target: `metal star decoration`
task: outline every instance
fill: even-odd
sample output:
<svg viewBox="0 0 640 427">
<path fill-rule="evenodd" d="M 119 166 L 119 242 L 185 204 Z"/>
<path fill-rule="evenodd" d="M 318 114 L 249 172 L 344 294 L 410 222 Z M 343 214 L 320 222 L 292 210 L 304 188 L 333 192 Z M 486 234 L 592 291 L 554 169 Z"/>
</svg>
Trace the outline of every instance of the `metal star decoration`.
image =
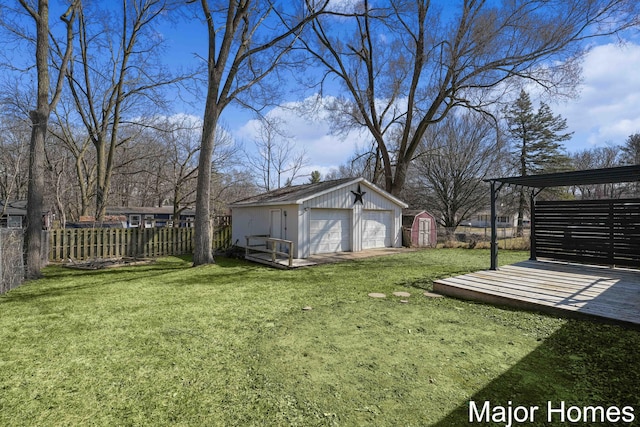
<svg viewBox="0 0 640 427">
<path fill-rule="evenodd" d="M 367 193 L 362 191 L 361 190 L 360 184 L 358 184 L 357 192 L 351 191 L 351 193 L 355 196 L 354 203 L 355 205 L 358 201 L 359 202 L 362 204 L 363 204 L 363 196 Z"/>
</svg>

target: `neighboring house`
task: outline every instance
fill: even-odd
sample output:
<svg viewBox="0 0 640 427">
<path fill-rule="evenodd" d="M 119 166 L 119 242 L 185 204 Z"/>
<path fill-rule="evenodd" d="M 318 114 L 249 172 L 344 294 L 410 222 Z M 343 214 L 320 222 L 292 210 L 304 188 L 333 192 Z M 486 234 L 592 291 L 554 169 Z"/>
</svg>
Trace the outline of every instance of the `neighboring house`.
<svg viewBox="0 0 640 427">
<path fill-rule="evenodd" d="M 25 223 L 26 213 L 27 215 L 26 206 L 26 201 L 21 201 L 7 202 L 5 207 L 5 202 L 0 201 L 0 213 L 4 211 L 4 215 L 0 215 L 0 228 L 22 228 Z"/>
<path fill-rule="evenodd" d="M 402 209 L 408 207 L 405 203 L 362 178 L 349 178 L 323 182 L 286 187 L 235 202 L 230 206 L 232 211 L 232 243 L 242 247 L 246 246 L 246 236 L 267 236 L 288 240 L 294 243 L 293 258 L 306 258 L 314 254 L 352 251 L 356 252 L 371 248 L 394 247 L 402 247 Z"/>
<path fill-rule="evenodd" d="M 404 210 L 402 218 L 405 241 L 405 246 L 416 247 L 435 247 L 437 243 L 437 238 L 436 219 L 434 215 L 422 210 Z"/>
<path fill-rule="evenodd" d="M 163 207 L 107 207 L 105 216 L 116 217 L 125 217 L 125 222 L 124 226 L 127 228 L 134 228 L 141 227 L 148 228 L 173 226 L 173 206 L 165 206 Z M 192 227 L 196 212 L 192 209 L 185 209 L 180 214 L 180 227 Z"/>
<path fill-rule="evenodd" d="M 27 200 L 17 200 L 19 201 L 6 202 L 6 210 L 4 201 L 0 201 L 0 213 L 4 212 L 4 214 L 0 215 L 0 228 L 22 228 L 26 226 L 27 206 Z M 42 213 L 42 221 L 43 229 L 49 229 L 51 225 L 51 215 L 48 211 Z"/>
<path fill-rule="evenodd" d="M 487 211 L 481 211 L 468 220 L 464 220 L 460 225 L 483 228 L 491 226 L 491 214 Z M 500 228 L 517 227 L 517 213 L 510 214 L 498 213 L 496 217 L 496 226 Z M 529 226 L 530 220 L 526 216 L 523 220 L 525 226 Z"/>
</svg>

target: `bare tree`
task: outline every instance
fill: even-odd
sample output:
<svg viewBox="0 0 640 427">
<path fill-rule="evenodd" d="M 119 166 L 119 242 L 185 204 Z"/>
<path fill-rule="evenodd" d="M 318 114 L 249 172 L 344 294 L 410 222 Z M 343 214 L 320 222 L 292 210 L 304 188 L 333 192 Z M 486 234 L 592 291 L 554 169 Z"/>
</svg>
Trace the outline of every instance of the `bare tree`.
<svg viewBox="0 0 640 427">
<path fill-rule="evenodd" d="M 73 158 L 69 152 L 60 146 L 49 143 L 45 151 L 47 178 L 47 182 L 50 183 L 48 194 L 44 197 L 49 196 L 54 207 L 54 211 L 61 227 L 64 228 L 67 221 L 67 212 L 71 210 L 70 195 L 74 186 L 69 165 L 73 163 Z"/>
<path fill-rule="evenodd" d="M 22 199 L 26 197 L 27 190 L 28 174 L 29 128 L 25 122 L 15 117 L 7 117 L 0 120 L 0 201 L 6 202 L 6 201 Z M 3 204 L 2 211 L 0 211 L 0 217 L 5 213 L 6 204 Z"/>
<path fill-rule="evenodd" d="M 66 39 L 58 67 L 58 74 L 55 84 L 51 87 L 49 51 L 50 47 L 49 6 L 48 0 L 38 0 L 37 6 L 33 6 L 26 0 L 19 0 L 20 4 L 33 20 L 36 26 L 35 51 L 35 61 L 37 76 L 37 95 L 36 108 L 29 113 L 32 124 L 32 129 L 29 154 L 29 177 L 27 203 L 26 234 L 26 267 L 25 278 L 30 279 L 41 277 L 41 242 L 44 182 L 45 157 L 44 152 L 45 142 L 50 114 L 55 107 L 60 97 L 67 66 L 71 58 L 73 49 L 73 27 L 79 6 L 79 0 L 74 0 L 60 18 L 66 26 Z"/>
<path fill-rule="evenodd" d="M 573 154 L 571 158 L 572 164 L 576 170 L 584 170 L 615 167 L 621 165 L 621 148 L 618 146 L 608 146 L 606 147 L 598 147 L 590 149 L 586 149 Z M 628 188 L 628 184 L 597 184 L 595 185 L 587 185 L 575 186 L 571 190 L 574 196 L 578 196 L 583 199 L 619 198 L 624 192 Z"/>
<path fill-rule="evenodd" d="M 306 23 L 325 7 L 327 0 L 323 0 L 321 4 L 310 5 L 299 13 L 291 15 L 276 7 L 274 2 L 267 0 L 233 0 L 212 6 L 209 0 L 200 0 L 200 16 L 205 20 L 208 32 L 207 73 L 207 86 L 201 146 L 199 158 L 196 205 L 194 265 L 210 264 L 214 262 L 211 246 L 212 238 L 210 229 L 211 165 L 218 123 L 224 109 L 234 101 L 258 109 L 271 101 L 274 92 L 260 90 L 260 86 L 273 71 L 284 64 L 284 60 Z M 244 96 L 251 97 L 251 103 L 246 100 Z"/>
<path fill-rule="evenodd" d="M 167 151 L 155 128 L 154 120 L 149 123 L 131 123 L 123 124 L 120 130 L 122 142 L 118 145 L 113 163 L 112 178 L 112 184 L 109 190 L 108 199 L 121 206 L 162 206 L 167 199 L 171 189 L 163 177 L 167 167 Z"/>
<path fill-rule="evenodd" d="M 63 95 L 58 107 L 54 112 L 54 119 L 50 131 L 53 138 L 54 146 L 61 146 L 73 158 L 65 162 L 65 168 L 73 170 L 75 181 L 73 185 L 75 202 L 66 204 L 66 211 L 67 215 L 76 220 L 84 216 L 88 216 L 92 205 L 95 206 L 96 173 L 97 169 L 94 152 L 91 150 L 92 144 L 90 136 L 86 133 L 86 128 L 75 120 L 75 106 L 73 100 Z"/>
<path fill-rule="evenodd" d="M 483 179 L 497 172 L 499 160 L 504 154 L 502 145 L 495 124 L 476 114 L 467 113 L 460 115 L 451 115 L 425 132 L 406 191 L 406 201 L 417 196 L 419 204 L 426 206 L 438 213 L 440 224 L 449 230 L 453 230 L 464 219 L 486 207 L 487 191 Z"/>
<path fill-rule="evenodd" d="M 554 94 L 569 93 L 578 81 L 578 61 L 587 48 L 583 42 L 598 35 L 612 34 L 638 23 L 640 3 L 630 0 L 570 0 L 558 2 L 531 0 L 512 2 L 496 2 L 469 0 L 451 3 L 445 12 L 441 3 L 428 0 L 393 0 L 381 3 L 364 0 L 352 5 L 350 10 L 342 8 L 317 17 L 312 24 L 313 36 L 303 37 L 305 47 L 326 72 L 317 84 L 321 94 L 328 82 L 338 80 L 345 95 L 337 97 L 332 107 L 336 118 L 336 132 L 358 127 L 368 129 L 379 149 L 384 171 L 386 190 L 397 195 L 403 188 L 409 166 L 427 129 L 444 118 L 457 106 L 489 112 L 511 85 L 532 81 Z M 390 136 L 394 132 L 400 132 L 400 137 Z"/>
<path fill-rule="evenodd" d="M 110 15 L 98 9 L 82 10 L 79 21 L 78 48 L 80 53 L 76 62 L 72 63 L 67 76 L 76 109 L 94 147 L 96 155 L 96 219 L 101 220 L 105 213 L 112 176 L 116 163 L 116 153 L 119 147 L 127 141 L 120 133 L 123 122 L 135 123 L 141 122 L 135 118 L 153 115 L 154 108 L 162 103 L 162 88 L 180 81 L 182 77 L 173 77 L 158 63 L 163 39 L 157 37 L 154 26 L 170 9 L 169 0 L 121 0 L 117 9 L 118 16 L 111 19 L 102 20 L 97 17 Z"/>
<path fill-rule="evenodd" d="M 263 116 L 259 121 L 258 135 L 255 141 L 255 150 L 251 150 L 247 156 L 261 188 L 266 191 L 282 187 L 285 182 L 291 182 L 298 177 L 299 171 L 308 163 L 304 150 L 295 151 L 292 139 L 283 129 L 284 125 L 280 120 Z"/>
</svg>

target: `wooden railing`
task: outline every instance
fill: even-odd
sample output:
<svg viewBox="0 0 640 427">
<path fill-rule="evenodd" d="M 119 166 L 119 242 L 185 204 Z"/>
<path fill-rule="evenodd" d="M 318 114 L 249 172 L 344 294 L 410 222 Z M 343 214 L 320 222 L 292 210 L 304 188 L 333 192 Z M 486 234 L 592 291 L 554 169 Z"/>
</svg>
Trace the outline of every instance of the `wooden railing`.
<svg viewBox="0 0 640 427">
<path fill-rule="evenodd" d="M 293 256 L 294 244 L 292 241 L 276 238 L 272 238 L 268 235 L 254 235 L 252 236 L 246 236 L 245 258 L 251 259 L 260 262 L 266 261 L 273 265 L 280 265 L 279 259 L 284 258 L 286 264 L 290 269 L 293 265 Z M 284 250 L 278 250 L 280 247 L 284 247 Z M 258 243 L 252 243 L 252 241 L 258 241 Z"/>
</svg>

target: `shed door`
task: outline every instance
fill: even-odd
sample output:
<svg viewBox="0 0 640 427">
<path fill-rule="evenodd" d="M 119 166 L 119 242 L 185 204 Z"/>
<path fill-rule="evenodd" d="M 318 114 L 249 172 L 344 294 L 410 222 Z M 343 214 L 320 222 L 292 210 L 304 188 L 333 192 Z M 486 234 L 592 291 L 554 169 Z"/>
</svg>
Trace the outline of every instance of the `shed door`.
<svg viewBox="0 0 640 427">
<path fill-rule="evenodd" d="M 270 237 L 275 238 L 281 238 L 282 223 L 281 218 L 281 211 L 279 208 L 274 210 L 270 210 L 270 224 L 269 233 Z M 267 245 L 267 249 L 271 249 L 272 247 L 268 241 Z M 280 250 L 280 248 L 277 249 Z"/>
<path fill-rule="evenodd" d="M 312 209 L 310 213 L 310 254 L 341 252 L 351 250 L 350 226 L 351 220 L 350 210 Z"/>
<path fill-rule="evenodd" d="M 418 246 L 421 247 L 427 247 L 431 244 L 430 240 L 431 230 L 431 220 L 428 218 L 419 218 L 419 223 Z"/>
<path fill-rule="evenodd" d="M 392 228 L 391 223 L 391 212 L 387 211 L 363 211 L 363 226 L 362 245 L 363 249 L 390 247 L 391 245 L 391 232 Z"/>
</svg>

